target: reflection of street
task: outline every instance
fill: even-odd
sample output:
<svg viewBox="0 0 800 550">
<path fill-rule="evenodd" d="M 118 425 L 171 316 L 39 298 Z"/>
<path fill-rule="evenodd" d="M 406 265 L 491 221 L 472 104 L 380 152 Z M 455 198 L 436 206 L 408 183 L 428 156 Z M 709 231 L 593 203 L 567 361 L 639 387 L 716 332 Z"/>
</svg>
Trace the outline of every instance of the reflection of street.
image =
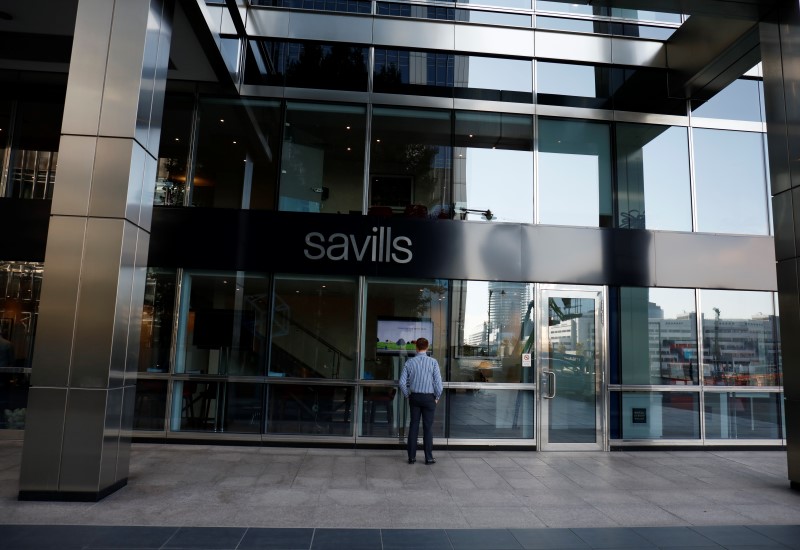
<svg viewBox="0 0 800 550">
<path fill-rule="evenodd" d="M 450 397 L 450 437 L 455 438 L 487 439 L 498 438 L 519 438 L 532 437 L 533 415 L 532 404 L 532 392 L 526 391 L 481 389 L 479 390 L 465 390 L 461 393 L 451 392 Z"/>
<path fill-rule="evenodd" d="M 557 395 L 557 397 L 546 402 L 549 406 L 549 416 L 548 439 L 549 443 L 595 443 L 597 437 L 596 432 L 596 410 L 594 396 L 589 399 L 568 395 Z"/>
</svg>

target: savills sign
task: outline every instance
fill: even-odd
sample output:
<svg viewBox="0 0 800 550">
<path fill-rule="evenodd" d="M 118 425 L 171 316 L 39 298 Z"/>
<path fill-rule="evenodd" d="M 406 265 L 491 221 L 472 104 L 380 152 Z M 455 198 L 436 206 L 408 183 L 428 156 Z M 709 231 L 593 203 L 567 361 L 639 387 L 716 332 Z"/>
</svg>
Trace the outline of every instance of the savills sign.
<svg viewBox="0 0 800 550">
<path fill-rule="evenodd" d="M 369 235 L 351 233 L 347 234 L 338 232 L 327 236 L 320 232 L 311 232 L 306 234 L 305 241 L 304 256 L 310 260 L 348 261 L 407 264 L 413 260 L 412 239 L 406 236 L 392 236 L 392 227 L 373 226 Z"/>
</svg>

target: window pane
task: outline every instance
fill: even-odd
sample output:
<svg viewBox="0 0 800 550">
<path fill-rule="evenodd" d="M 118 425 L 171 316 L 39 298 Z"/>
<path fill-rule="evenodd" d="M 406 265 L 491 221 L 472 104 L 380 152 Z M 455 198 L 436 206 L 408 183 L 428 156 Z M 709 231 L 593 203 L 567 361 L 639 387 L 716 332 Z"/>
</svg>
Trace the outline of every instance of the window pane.
<svg viewBox="0 0 800 550">
<path fill-rule="evenodd" d="M 0 429 L 6 429 L 23 430 L 25 427 L 28 397 L 30 382 L 30 374 L 19 372 L 9 372 L 9 369 L 2 369 L 0 372 L 0 411 L 4 412 L 0 418 Z M 2 352 L 2 346 L 0 346 L 0 355 Z"/>
<path fill-rule="evenodd" d="M 352 279 L 308 278 L 276 276 L 269 376 L 281 376 L 307 378 L 353 379 L 355 375 L 355 363 L 357 291 L 357 281 Z"/>
<path fill-rule="evenodd" d="M 493 6 L 506 7 L 525 9 L 531 9 L 531 0 L 464 0 L 460 0 L 460 3 L 470 3 Z"/>
<path fill-rule="evenodd" d="M 610 227 L 612 220 L 611 164 L 610 129 L 608 124 L 579 121 L 539 118 L 539 154 L 538 158 L 539 198 L 539 222 L 545 224 L 596 227 Z"/>
<path fill-rule="evenodd" d="M 277 159 L 280 136 L 279 130 L 280 104 L 275 101 L 225 100 L 210 100 L 201 101 L 196 170 L 193 182 L 191 202 L 192 206 L 228 208 L 274 209 Z"/>
<path fill-rule="evenodd" d="M 457 10 L 457 19 L 458 21 L 492 25 L 501 25 L 521 27 L 531 27 L 531 15 L 514 14 L 474 10 Z"/>
<path fill-rule="evenodd" d="M 366 126 L 365 108 L 336 105 L 308 104 L 289 102 L 286 107 L 281 169 L 279 209 L 284 211 L 338 213 L 362 212 L 364 161 L 364 145 Z"/>
<path fill-rule="evenodd" d="M 701 129 L 693 129 L 694 141 L 698 232 L 768 235 L 767 195 L 763 141 L 763 134 L 757 133 Z"/>
<path fill-rule="evenodd" d="M 367 287 L 367 300 L 364 332 L 365 350 L 362 377 L 367 380 L 398 380 L 407 357 L 415 355 L 414 342 L 422 336 L 430 341 L 430 353 L 439 363 L 444 380 L 446 369 L 446 352 L 447 280 L 400 281 L 382 280 L 369 280 Z"/>
<path fill-rule="evenodd" d="M 175 373 L 255 375 L 264 375 L 266 360 L 266 343 L 269 314 L 268 305 L 268 281 L 266 277 L 242 272 L 220 273 L 202 273 L 186 272 L 181 290 L 181 311 L 178 330 Z"/>
<path fill-rule="evenodd" d="M 618 123 L 616 129 L 617 150 L 618 206 L 618 226 L 623 228 L 686 231 L 692 231 L 691 194 L 690 190 L 688 134 L 686 128 L 635 124 Z"/>
<path fill-rule="evenodd" d="M 681 24 L 681 15 L 679 14 L 624 8 L 615 8 L 611 7 L 611 16 L 642 21 L 651 21 Z"/>
<path fill-rule="evenodd" d="M 43 264 L 32 262 L 0 262 L 0 372 L 17 373 L 32 367 L 32 356 L 43 274 Z M 21 377 L 11 377 L 10 387 L 14 392 L 15 384 L 26 384 Z"/>
<path fill-rule="evenodd" d="M 370 214 L 381 215 L 402 215 L 412 217 L 449 217 L 450 183 L 452 161 L 451 118 L 450 112 L 395 109 L 376 107 L 373 111 L 371 160 L 370 165 Z"/>
<path fill-rule="evenodd" d="M 751 386 L 777 386 L 782 383 L 779 362 L 780 355 L 778 325 L 773 309 L 773 293 L 763 292 L 700 290 L 702 313 L 703 349 L 703 371 L 706 385 Z"/>
<path fill-rule="evenodd" d="M 140 341 L 139 358 L 139 372 L 170 372 L 172 332 L 173 332 L 176 284 L 177 275 L 175 270 L 164 270 L 153 268 L 148 268 L 145 290 Z"/>
<path fill-rule="evenodd" d="M 537 77 L 537 99 L 538 103 L 610 108 L 610 72 L 607 67 L 588 65 L 546 62 L 538 61 L 536 65 Z M 570 101 L 564 97 L 597 99 L 599 101 L 582 102 Z M 565 96 L 559 98 L 550 96 Z"/>
<path fill-rule="evenodd" d="M 194 97 L 187 95 L 166 95 L 162 123 L 161 139 L 159 145 L 157 178 L 155 184 L 154 205 L 160 205 L 179 206 L 184 204 L 186 188 L 186 172 L 188 165 L 190 142 L 193 123 L 194 103 Z"/>
<path fill-rule="evenodd" d="M 52 199 L 54 181 L 56 172 L 64 106 L 64 98 L 60 97 L 49 101 L 20 101 L 17 105 L 14 134 L 12 141 L 12 152 L 9 164 L 8 185 L 5 196 L 9 197 L 29 199 Z"/>
<path fill-rule="evenodd" d="M 460 56 L 455 56 L 455 96 L 459 97 L 497 101 L 507 101 L 527 103 L 531 103 L 533 99 L 532 90 L 532 76 L 533 66 L 530 60 L 507 59 L 473 56 Z"/>
<path fill-rule="evenodd" d="M 505 438 L 512 439 L 533 438 L 534 404 L 532 391 L 483 389 L 452 389 L 447 392 L 450 402 L 450 437 L 469 439 L 496 439 Z"/>
<path fill-rule="evenodd" d="M 402 50 L 391 50 L 376 48 L 375 53 L 374 78 L 374 92 L 395 93 L 452 97 L 455 74 L 455 56 L 449 53 Z"/>
<path fill-rule="evenodd" d="M 619 354 L 621 369 L 621 384 L 666 385 L 689 385 L 698 383 L 698 367 L 695 302 L 694 290 L 653 288 L 620 288 L 619 320 L 620 326 Z"/>
<path fill-rule="evenodd" d="M 459 111 L 455 113 L 455 138 L 454 187 L 453 197 L 456 214 L 462 219 L 533 223 L 533 190 L 532 117 L 521 115 L 466 112 Z"/>
<path fill-rule="evenodd" d="M 762 122 L 760 90 L 759 89 L 759 80 L 739 79 L 729 85 L 706 102 L 692 101 L 693 116 L 699 117 L 740 120 Z"/>
<path fill-rule="evenodd" d="M 446 6 L 432 6 L 416 5 L 399 3 L 377 2 L 377 14 L 398 17 L 407 17 L 425 19 L 448 20 L 455 20 L 455 8 Z"/>
<path fill-rule="evenodd" d="M 522 366 L 522 353 L 533 353 L 534 335 L 533 285 L 524 283 L 472 281 L 453 281 L 452 351 L 453 365 L 451 372 L 451 381 L 474 382 L 496 382 L 516 383 L 533 381 L 532 368 Z"/>
<path fill-rule="evenodd" d="M 174 381 L 173 386 L 172 419 L 171 426 L 172 430 L 241 433 L 261 433 L 261 413 L 263 406 L 263 384 L 196 381 Z"/>
<path fill-rule="evenodd" d="M 335 89 L 358 91 L 366 91 L 368 78 L 367 65 L 367 49 L 346 44 L 336 44 L 332 45 L 313 42 L 288 43 L 286 78 L 286 85 L 291 87 Z"/>
<path fill-rule="evenodd" d="M 271 434 L 296 434 L 345 436 L 352 435 L 353 386 L 301 385 L 271 384 L 268 393 L 268 413 L 266 431 Z"/>
<path fill-rule="evenodd" d="M 639 392 L 612 392 L 610 402 L 611 417 L 610 421 L 611 439 L 647 440 L 660 439 L 700 439 L 700 431 L 699 394 L 684 392 L 665 392 L 661 393 Z"/>
<path fill-rule="evenodd" d="M 706 437 L 710 439 L 783 439 L 781 403 L 782 395 L 777 393 L 744 393 L 738 392 L 716 393 L 706 392 L 705 397 L 705 409 Z"/>
<path fill-rule="evenodd" d="M 404 408 L 408 407 L 406 401 L 398 391 L 397 387 L 378 387 L 370 386 L 361 388 L 362 402 L 363 406 L 361 430 L 359 435 L 377 437 L 398 437 L 403 428 L 401 424 L 408 415 L 404 415 Z M 437 408 L 443 408 L 441 401 L 440 403 Z"/>
<path fill-rule="evenodd" d="M 288 43 L 282 41 L 264 40 L 248 40 L 245 59 L 244 84 L 261 85 L 284 86 L 288 51 Z"/>
<path fill-rule="evenodd" d="M 538 11 L 549 11 L 563 13 L 567 13 L 589 15 L 606 15 L 605 8 L 599 7 L 594 7 L 587 5 L 581 5 L 577 3 L 570 3 L 554 1 L 536 0 L 535 3 L 535 9 Z"/>
<path fill-rule="evenodd" d="M 151 430 L 160 431 L 164 430 L 166 408 L 167 390 L 167 380 L 151 380 L 139 378 L 136 384 L 136 393 L 134 409 L 134 424 L 133 426 L 135 430 Z"/>
<path fill-rule="evenodd" d="M 536 21 L 536 27 L 540 29 L 565 31 L 570 32 L 577 32 L 597 34 L 609 34 L 609 24 L 604 21 L 595 21 L 588 19 L 580 19 L 553 17 L 537 16 Z"/>
</svg>

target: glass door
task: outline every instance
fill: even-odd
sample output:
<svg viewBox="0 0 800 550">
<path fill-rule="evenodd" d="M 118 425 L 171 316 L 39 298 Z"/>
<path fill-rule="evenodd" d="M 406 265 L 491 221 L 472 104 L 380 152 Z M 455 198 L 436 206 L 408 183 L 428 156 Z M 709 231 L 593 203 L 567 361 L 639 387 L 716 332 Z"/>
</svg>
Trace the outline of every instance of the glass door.
<svg viewBox="0 0 800 550">
<path fill-rule="evenodd" d="M 603 394 L 602 389 L 604 368 L 603 289 L 591 287 L 542 287 L 539 312 L 540 347 L 537 356 L 539 391 L 539 426 L 538 449 L 543 450 L 604 450 Z"/>
</svg>

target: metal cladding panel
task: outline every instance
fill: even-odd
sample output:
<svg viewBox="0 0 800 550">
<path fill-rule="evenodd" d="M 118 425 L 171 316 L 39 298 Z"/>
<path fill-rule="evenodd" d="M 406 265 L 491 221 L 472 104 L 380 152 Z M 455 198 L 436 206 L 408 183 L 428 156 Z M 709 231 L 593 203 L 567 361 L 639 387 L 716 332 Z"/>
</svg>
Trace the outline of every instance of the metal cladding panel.
<svg viewBox="0 0 800 550">
<path fill-rule="evenodd" d="M 157 164 L 157 161 L 147 153 L 140 143 L 134 141 L 131 143 L 132 147 L 128 183 L 126 189 L 127 193 L 125 198 L 124 213 L 124 217 L 132 223 L 137 224 L 141 217 L 141 212 L 143 208 L 152 208 L 152 202 L 146 205 L 142 205 L 143 189 L 146 184 L 154 189 L 156 179 L 149 181 L 145 181 L 145 174 L 151 173 L 147 166 L 148 162 Z"/>
<path fill-rule="evenodd" d="M 132 271 L 133 277 L 131 295 L 130 315 L 125 366 L 125 384 L 135 383 L 140 351 L 140 339 L 144 299 L 147 275 L 147 262 L 150 234 L 142 229 L 137 229 L 136 254 Z"/>
<path fill-rule="evenodd" d="M 476 25 L 456 25 L 455 30 L 455 49 L 460 52 L 474 52 L 482 54 L 488 54 L 507 55 L 523 57 L 534 57 L 534 31 L 527 29 L 519 29 L 495 27 L 487 27 Z"/>
<path fill-rule="evenodd" d="M 535 32 L 535 50 L 537 59 L 551 59 L 575 62 L 612 63 L 612 46 L 611 38 L 599 36 L 559 33 L 539 30 Z"/>
<path fill-rule="evenodd" d="M 776 258 L 778 261 L 790 258 L 794 258 L 797 256 L 796 247 L 796 234 L 795 219 L 793 211 L 793 191 L 787 191 L 776 195 L 772 198 L 773 208 L 773 226 L 775 229 L 775 242 Z"/>
<path fill-rule="evenodd" d="M 123 232 L 122 241 L 121 257 L 117 279 L 116 304 L 115 315 L 113 320 L 114 326 L 109 371 L 109 387 L 118 387 L 123 385 L 128 361 L 129 339 L 134 332 L 137 336 L 137 343 L 140 327 L 131 326 L 133 315 L 132 309 L 134 284 L 135 264 L 137 252 L 137 244 L 139 229 L 133 224 L 125 223 Z M 139 304 L 140 309 L 143 304 Z"/>
<path fill-rule="evenodd" d="M 123 392 L 123 399 L 121 413 L 119 442 L 117 458 L 116 476 L 118 480 L 126 479 L 129 475 L 130 450 L 132 437 L 136 394 L 136 385 L 127 385 L 122 388 Z"/>
<path fill-rule="evenodd" d="M 787 453 L 788 479 L 795 483 L 800 483 L 800 423 L 794 420 L 800 418 L 800 399 L 791 399 L 787 398 L 784 402 L 786 423 Z"/>
<path fill-rule="evenodd" d="M 28 395 L 25 436 L 23 446 L 19 485 L 20 491 L 56 491 L 58 486 L 67 395 L 67 388 L 52 388 L 30 387 Z"/>
<path fill-rule="evenodd" d="M 83 0 L 78 3 L 77 21 L 74 34 L 62 128 L 63 134 L 97 135 L 103 98 L 103 87 L 107 63 L 108 47 L 115 2 L 107 0 Z"/>
<path fill-rule="evenodd" d="M 246 29 L 249 37 L 287 38 L 289 35 L 289 21 L 291 12 L 287 11 L 280 11 L 251 9 L 247 20 Z"/>
<path fill-rule="evenodd" d="M 121 268 L 125 220 L 103 219 L 90 219 L 87 226 L 85 252 L 82 266 L 80 290 L 75 329 L 73 362 L 70 374 L 70 386 L 85 388 L 108 388 L 111 371 L 110 364 L 115 330 L 126 330 L 128 326 L 122 327 L 116 326 L 119 303 L 118 286 L 125 274 Z"/>
<path fill-rule="evenodd" d="M 149 141 L 151 113 L 154 95 L 155 78 L 158 54 L 160 31 L 160 23 L 163 7 L 162 2 L 158 0 L 150 0 L 149 5 L 143 43 L 141 47 L 142 51 L 141 79 L 136 114 L 135 131 L 134 138 L 146 147 Z"/>
<path fill-rule="evenodd" d="M 768 152 L 772 193 L 776 194 L 789 189 L 791 185 L 787 152 L 787 127 L 783 67 L 780 32 L 778 23 L 770 19 L 760 24 L 760 37 L 764 83 L 764 98 L 768 138 Z"/>
<path fill-rule="evenodd" d="M 67 385 L 71 363 L 76 312 L 81 276 L 81 267 L 87 221 L 83 218 L 53 216 L 50 224 L 35 343 L 31 381 L 33 386 L 49 386 L 62 387 Z"/>
<path fill-rule="evenodd" d="M 157 159 L 160 142 L 166 85 L 169 69 L 169 60 L 173 30 L 172 16 L 175 8 L 173 0 L 164 0 L 160 23 L 158 49 L 156 60 L 153 88 L 153 95 L 149 121 L 150 130 L 147 141 L 142 143 L 153 157 Z"/>
<path fill-rule="evenodd" d="M 138 181 L 141 186 L 143 163 L 143 159 L 140 153 L 141 149 L 133 139 L 103 137 L 98 139 L 95 169 L 89 204 L 89 215 L 96 217 L 121 218 L 125 216 L 130 184 L 137 177 L 133 170 L 139 170 Z M 141 193 L 141 187 L 137 188 Z"/>
<path fill-rule="evenodd" d="M 108 487 L 120 480 L 118 473 L 118 465 L 120 449 L 120 439 L 124 389 L 120 387 L 108 391 L 105 415 L 105 428 L 102 440 L 102 449 L 100 469 L 100 490 Z"/>
<path fill-rule="evenodd" d="M 64 419 L 64 436 L 61 454 L 61 471 L 58 489 L 62 492 L 73 492 L 94 493 L 100 490 L 100 469 L 102 457 L 108 390 L 69 388 L 66 409 Z"/>
<path fill-rule="evenodd" d="M 453 109 L 455 104 L 454 98 L 426 96 L 407 96 L 398 94 L 376 93 L 370 94 L 370 102 L 374 104 L 393 106 L 401 106 L 431 108 L 442 109 Z"/>
<path fill-rule="evenodd" d="M 792 217 L 779 220 L 775 212 L 773 215 L 773 227 L 777 238 L 779 234 L 781 240 L 792 239 L 795 251 L 800 251 L 800 188 L 796 188 L 782 194 L 792 198 L 785 200 L 791 203 L 792 210 L 791 215 Z M 793 254 L 785 258 L 793 258 L 798 256 L 798 254 Z"/>
<path fill-rule="evenodd" d="M 798 3 L 785 2 L 782 11 L 783 22 L 780 27 L 780 38 L 781 62 L 783 80 L 782 87 L 785 95 L 783 104 L 776 107 L 785 109 L 786 123 L 785 128 L 787 139 L 789 168 L 792 188 L 800 186 L 800 128 L 797 122 L 800 118 L 800 16 Z M 774 92 L 770 92 L 766 97 L 771 97 Z"/>
<path fill-rule="evenodd" d="M 777 263 L 778 289 L 778 296 L 780 319 L 781 350 L 784 369 L 784 390 L 787 397 L 795 400 L 800 401 L 800 371 L 797 367 L 800 363 L 800 320 L 800 286 L 798 282 L 798 260 L 793 259 L 782 261 Z"/>
<path fill-rule="evenodd" d="M 106 77 L 103 88 L 103 98 L 99 134 L 104 136 L 125 137 L 136 138 L 137 115 L 139 104 L 139 96 L 143 92 L 142 83 L 146 39 L 148 34 L 149 1 L 116 1 L 108 51 Z M 152 101 L 152 89 L 143 91 L 151 96 L 147 101 Z"/>
<path fill-rule="evenodd" d="M 144 177 L 142 182 L 139 215 L 137 225 L 149 232 L 152 221 L 152 217 L 155 188 L 155 184 L 157 177 L 158 161 L 146 154 L 144 161 Z"/>
<path fill-rule="evenodd" d="M 721 289 L 742 289 L 776 291 L 775 255 L 773 239 L 769 237 L 659 232 L 655 232 L 656 264 L 656 285 L 662 287 L 714 288 Z"/>
<path fill-rule="evenodd" d="M 55 215 L 87 216 L 88 211 L 97 142 L 97 138 L 92 136 L 61 135 L 59 147 L 59 159 L 57 171 L 57 185 L 54 186 L 51 213 Z"/>
<path fill-rule="evenodd" d="M 288 37 L 292 39 L 301 39 L 321 41 L 346 42 L 357 44 L 370 44 L 372 40 L 372 18 L 341 15 L 306 13 L 299 11 L 293 11 L 290 15 L 289 22 Z"/>
<path fill-rule="evenodd" d="M 455 46 L 455 24 L 420 21 L 410 21 L 398 19 L 375 18 L 373 26 L 373 43 L 377 46 L 392 46 L 418 49 L 434 49 L 448 51 L 453 50 Z"/>
<path fill-rule="evenodd" d="M 522 254 L 523 262 L 523 280 L 541 282 L 555 282 L 585 284 L 603 284 L 603 255 L 604 234 L 600 229 L 588 228 L 576 228 L 549 226 L 527 226 L 523 232 Z"/>
<path fill-rule="evenodd" d="M 657 41 L 648 41 L 620 38 L 611 38 L 611 46 L 612 62 L 616 64 L 634 66 L 656 67 L 667 68 L 667 63 L 666 48 L 663 42 Z"/>
</svg>

